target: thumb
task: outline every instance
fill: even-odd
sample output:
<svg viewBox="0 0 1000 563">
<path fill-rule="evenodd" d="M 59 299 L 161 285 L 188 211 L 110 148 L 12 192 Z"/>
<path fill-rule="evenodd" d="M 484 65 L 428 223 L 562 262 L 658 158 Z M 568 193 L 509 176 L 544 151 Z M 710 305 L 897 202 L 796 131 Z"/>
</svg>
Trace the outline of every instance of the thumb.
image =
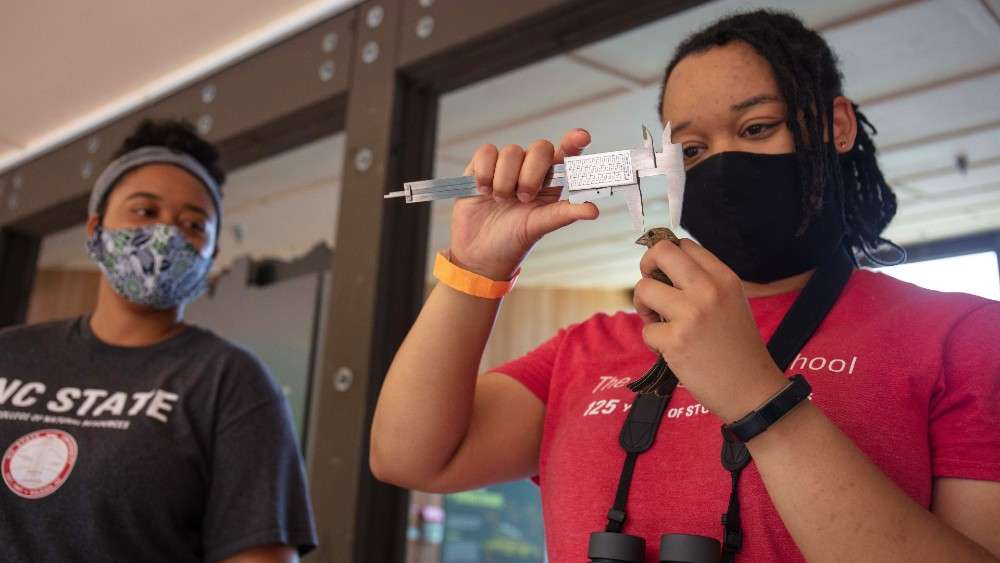
<svg viewBox="0 0 1000 563">
<path fill-rule="evenodd" d="M 590 202 L 575 204 L 562 200 L 557 202 L 536 208 L 529 218 L 527 228 L 528 234 L 533 241 L 548 233 L 559 229 L 580 220 L 592 220 L 597 218 L 599 214 L 597 206 Z"/>
<path fill-rule="evenodd" d="M 569 130 L 562 138 L 559 146 L 554 153 L 553 162 L 558 164 L 563 162 L 566 156 L 576 156 L 582 153 L 585 148 L 591 143 L 591 135 L 587 130 L 580 128 Z"/>
</svg>

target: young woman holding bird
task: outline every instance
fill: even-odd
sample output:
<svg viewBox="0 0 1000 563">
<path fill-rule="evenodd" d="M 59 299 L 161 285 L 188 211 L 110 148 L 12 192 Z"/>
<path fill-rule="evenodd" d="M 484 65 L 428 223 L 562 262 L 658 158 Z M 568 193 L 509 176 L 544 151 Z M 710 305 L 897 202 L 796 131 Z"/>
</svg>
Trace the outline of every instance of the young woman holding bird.
<svg viewBox="0 0 1000 563">
<path fill-rule="evenodd" d="M 1000 303 L 965 295 L 933 292 L 870 271 L 853 269 L 840 297 L 784 374 L 764 345 L 818 267 L 837 252 L 877 257 L 879 249 L 893 245 L 880 236 L 895 212 L 895 198 L 877 166 L 871 126 L 843 91 L 835 56 L 823 39 L 789 14 L 760 11 L 726 17 L 683 41 L 666 70 L 659 104 L 662 121 L 673 125 L 673 142 L 682 144 L 687 175 L 682 224 L 697 240 L 655 244 L 642 257 L 633 313 L 597 316 L 563 330 L 530 354 L 477 376 L 478 365 L 501 301 L 437 284 L 395 358 L 381 392 L 372 429 L 371 467 L 378 478 L 417 490 L 451 492 L 535 475 L 541 490 L 550 561 L 561 563 L 587 560 L 588 534 L 603 529 L 625 457 L 617 438 L 634 395 L 619 382 L 636 382 L 661 353 L 679 381 L 652 446 L 635 465 L 624 531 L 646 539 L 646 561 L 656 561 L 659 534 L 674 532 L 720 537 L 719 515 L 726 508 L 730 476 L 719 464 L 720 424 L 731 424 L 762 406 L 798 372 L 809 380 L 813 395 L 745 444 L 754 460 L 744 472 L 738 493 L 744 537 L 737 561 L 996 561 L 1000 541 Z M 557 145 L 538 140 L 527 148 L 482 146 L 469 165 L 483 195 L 455 202 L 448 267 L 499 282 L 511 279 L 532 245 L 548 232 L 598 215 L 597 207 L 536 197 L 548 167 L 590 144 L 589 133 L 576 128 Z M 667 273 L 673 288 L 650 277 L 656 269 Z"/>
</svg>

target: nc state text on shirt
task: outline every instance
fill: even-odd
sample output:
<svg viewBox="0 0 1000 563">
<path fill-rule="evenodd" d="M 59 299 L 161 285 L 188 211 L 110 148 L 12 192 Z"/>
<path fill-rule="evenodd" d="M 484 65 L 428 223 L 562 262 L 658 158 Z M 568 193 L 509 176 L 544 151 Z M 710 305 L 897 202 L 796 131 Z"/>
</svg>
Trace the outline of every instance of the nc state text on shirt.
<svg viewBox="0 0 1000 563">
<path fill-rule="evenodd" d="M 63 387 L 56 391 L 53 399 L 44 402 L 45 409 L 52 413 L 68 413 L 73 411 L 76 416 L 85 416 L 96 417 L 104 415 L 119 416 L 126 415 L 132 417 L 142 413 L 149 417 L 165 423 L 179 395 L 159 389 L 128 393 L 119 391 L 113 392 L 103 389 L 83 389 L 72 387 Z M 35 381 L 24 382 L 19 379 L 0 378 L 0 406 L 8 405 L 19 408 L 30 408 L 45 399 L 47 390 L 45 384 Z"/>
</svg>

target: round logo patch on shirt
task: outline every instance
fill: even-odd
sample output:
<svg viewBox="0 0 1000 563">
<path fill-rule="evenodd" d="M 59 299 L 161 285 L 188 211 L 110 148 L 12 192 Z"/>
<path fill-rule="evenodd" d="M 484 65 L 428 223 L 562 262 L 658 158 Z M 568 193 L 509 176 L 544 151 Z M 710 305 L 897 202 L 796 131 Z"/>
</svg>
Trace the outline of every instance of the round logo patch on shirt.
<svg viewBox="0 0 1000 563">
<path fill-rule="evenodd" d="M 30 499 L 37 499 L 45 497 L 57 491 L 67 479 L 77 460 L 77 443 L 71 435 L 63 431 L 55 429 L 43 429 L 28 434 L 18 439 L 6 450 L 0 463 L 3 480 L 10 490 L 19 496 Z"/>
</svg>

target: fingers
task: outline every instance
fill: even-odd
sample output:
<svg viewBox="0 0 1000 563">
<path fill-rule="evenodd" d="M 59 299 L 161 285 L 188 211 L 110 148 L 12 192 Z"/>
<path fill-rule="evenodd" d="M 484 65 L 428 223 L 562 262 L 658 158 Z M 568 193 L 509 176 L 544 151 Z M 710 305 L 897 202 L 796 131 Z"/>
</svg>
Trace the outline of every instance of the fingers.
<svg viewBox="0 0 1000 563">
<path fill-rule="evenodd" d="M 709 275 L 698 262 L 686 253 L 684 249 L 666 241 L 661 241 L 645 252 L 640 261 L 640 269 L 644 278 L 649 278 L 654 270 L 658 269 L 666 274 L 678 288 L 682 289 L 702 286 L 709 282 Z"/>
<path fill-rule="evenodd" d="M 555 149 L 551 143 L 545 140 L 538 140 L 529 147 L 524 159 L 517 182 L 516 197 L 522 202 L 528 202 L 535 198 L 546 176 L 551 168 Z"/>
<path fill-rule="evenodd" d="M 529 202 L 535 199 L 552 165 L 561 162 L 565 156 L 579 155 L 591 140 L 590 134 L 584 129 L 573 129 L 565 134 L 557 150 L 549 141 L 543 140 L 536 141 L 526 150 L 520 146 L 512 144 L 498 150 L 496 146 L 489 144 L 479 147 L 466 169 L 466 175 L 474 175 L 477 189 L 482 195 L 490 195 L 499 201 L 510 200 L 516 198 L 522 202 Z M 581 210 L 574 213 L 580 214 L 579 218 L 586 218 L 591 214 L 591 210 Z"/>
<path fill-rule="evenodd" d="M 684 298 L 680 290 L 649 278 L 643 278 L 634 286 L 633 303 L 637 312 L 646 324 L 659 322 L 673 318 L 680 318 L 683 314 L 683 309 L 686 305 Z"/>
<path fill-rule="evenodd" d="M 555 151 L 553 163 L 562 163 L 565 156 L 575 156 L 581 154 L 584 149 L 591 143 L 591 136 L 589 132 L 581 128 L 569 130 L 562 138 L 559 149 Z"/>
<path fill-rule="evenodd" d="M 529 240 L 535 240 L 551 232 L 580 220 L 592 220 L 597 218 L 599 214 L 598 208 L 592 203 L 573 204 L 566 200 L 563 200 L 536 208 L 529 217 L 526 229 Z"/>
<path fill-rule="evenodd" d="M 716 256 L 696 242 L 690 239 L 681 239 L 680 244 L 681 250 L 714 278 L 720 281 L 725 282 L 740 283 L 737 275 L 723 262 Z"/>
<path fill-rule="evenodd" d="M 498 200 L 508 200 L 514 197 L 518 179 L 525 154 L 522 147 L 511 144 L 500 150 L 493 176 L 493 197 Z"/>
<path fill-rule="evenodd" d="M 488 144 L 482 146 L 476 151 L 470 164 L 471 170 L 467 169 L 466 175 L 470 174 L 475 175 L 477 190 L 484 195 L 492 195 L 494 180 L 493 179 L 498 157 L 498 151 L 495 145 Z"/>
</svg>

